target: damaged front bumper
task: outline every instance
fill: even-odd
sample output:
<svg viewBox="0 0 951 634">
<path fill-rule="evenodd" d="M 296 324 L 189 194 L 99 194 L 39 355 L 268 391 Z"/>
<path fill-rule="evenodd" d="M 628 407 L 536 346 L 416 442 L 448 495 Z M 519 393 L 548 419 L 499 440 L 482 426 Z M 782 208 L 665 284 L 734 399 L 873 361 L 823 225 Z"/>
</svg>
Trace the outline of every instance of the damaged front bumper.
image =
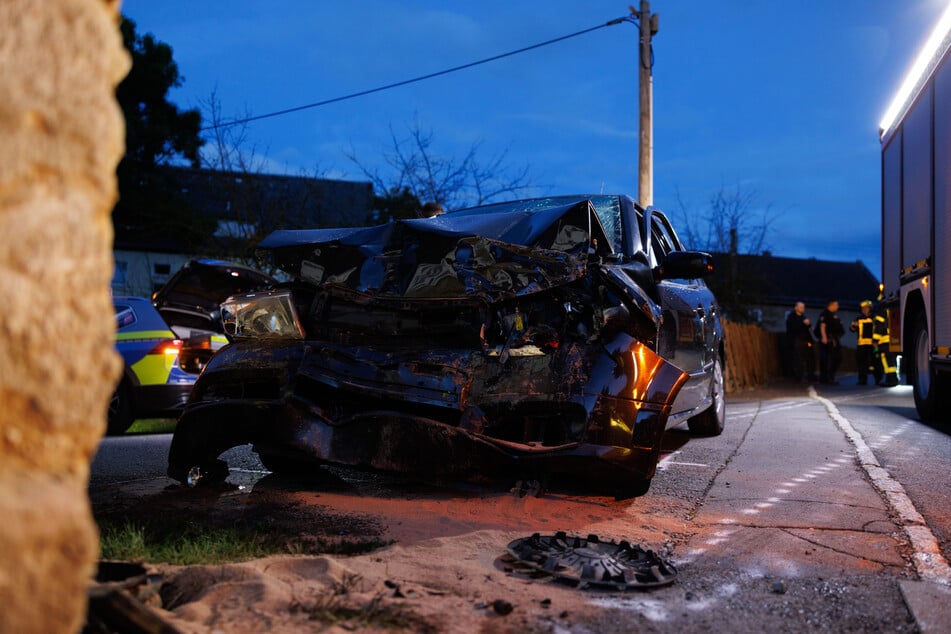
<svg viewBox="0 0 951 634">
<path fill-rule="evenodd" d="M 216 458 L 230 447 L 251 443 L 266 463 L 316 461 L 428 476 L 497 477 L 534 477 L 555 472 L 581 473 L 598 478 L 649 480 L 655 472 L 660 442 L 672 402 L 688 376 L 635 339 L 621 332 L 608 344 L 572 344 L 547 353 L 530 349 L 503 356 L 490 350 L 382 351 L 373 348 L 308 341 L 239 342 L 220 351 L 205 369 L 176 428 L 169 456 L 169 476 L 184 482 L 193 466 L 211 474 L 222 467 Z"/>
</svg>

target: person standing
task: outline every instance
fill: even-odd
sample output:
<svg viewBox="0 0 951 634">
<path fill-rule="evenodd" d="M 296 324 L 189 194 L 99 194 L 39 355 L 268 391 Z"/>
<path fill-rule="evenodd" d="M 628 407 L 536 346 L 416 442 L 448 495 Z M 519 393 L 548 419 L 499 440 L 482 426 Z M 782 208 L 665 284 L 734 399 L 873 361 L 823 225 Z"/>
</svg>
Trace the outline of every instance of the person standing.
<svg viewBox="0 0 951 634">
<path fill-rule="evenodd" d="M 874 327 L 875 347 L 873 351 L 875 358 L 875 378 L 878 385 L 886 387 L 893 387 L 898 385 L 897 362 L 897 355 L 890 348 L 889 310 L 880 305 L 874 316 Z"/>
<path fill-rule="evenodd" d="M 838 385 L 835 375 L 838 369 L 841 358 L 840 340 L 845 331 L 837 312 L 839 305 L 837 300 L 833 299 L 828 301 L 826 307 L 820 314 L 816 328 L 820 344 L 820 383 Z"/>
<path fill-rule="evenodd" d="M 810 329 L 811 321 L 805 314 L 805 304 L 800 301 L 795 304 L 794 308 L 788 315 L 786 321 L 786 332 L 791 350 L 791 370 L 796 381 L 801 382 L 815 381 L 815 357 L 813 348 L 814 340 Z"/>
<path fill-rule="evenodd" d="M 876 385 L 879 379 L 880 371 L 875 371 L 876 366 L 873 351 L 876 347 L 875 336 L 875 323 L 871 313 L 872 301 L 865 300 L 860 303 L 860 314 L 858 318 L 852 321 L 849 328 L 851 332 L 855 332 L 857 337 L 856 354 L 856 363 L 858 375 L 858 385 L 867 385 L 869 370 L 874 370 Z"/>
</svg>

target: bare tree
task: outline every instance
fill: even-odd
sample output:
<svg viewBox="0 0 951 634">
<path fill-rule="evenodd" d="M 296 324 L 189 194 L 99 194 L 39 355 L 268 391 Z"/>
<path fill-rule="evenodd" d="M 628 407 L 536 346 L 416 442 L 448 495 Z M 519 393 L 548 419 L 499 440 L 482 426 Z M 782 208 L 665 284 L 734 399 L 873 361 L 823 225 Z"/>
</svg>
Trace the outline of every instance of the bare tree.
<svg viewBox="0 0 951 634">
<path fill-rule="evenodd" d="M 462 158 L 439 155 L 434 150 L 434 133 L 423 129 L 417 119 L 408 128 L 408 135 L 401 139 L 390 126 L 391 150 L 383 154 L 387 170 L 372 169 L 360 160 L 353 147 L 346 155 L 374 185 L 377 191 L 389 195 L 411 194 L 421 201 L 431 201 L 439 203 L 448 209 L 454 209 L 481 204 L 509 196 L 514 197 L 532 186 L 527 165 L 520 168 L 513 167 L 508 161 L 507 149 L 486 161 L 479 158 L 480 142 L 473 143 Z"/>
<path fill-rule="evenodd" d="M 222 108 L 214 90 L 207 101 L 201 105 L 210 124 L 207 128 L 205 150 L 202 154 L 202 165 L 213 179 L 219 214 L 219 221 L 214 243 L 215 255 L 239 260 L 250 265 L 268 269 L 268 264 L 256 260 L 255 251 L 259 242 L 272 231 L 279 228 L 305 228 L 324 226 L 328 224 L 319 216 L 324 185 L 320 170 L 316 168 L 313 173 L 286 177 L 265 174 L 266 160 L 250 140 L 247 125 L 223 125 Z"/>
<path fill-rule="evenodd" d="M 677 190 L 677 197 L 681 218 L 682 238 L 690 248 L 712 252 L 717 255 L 717 271 L 709 283 L 726 315 L 734 321 L 751 321 L 753 316 L 751 308 L 760 301 L 765 291 L 764 281 L 752 256 L 767 254 L 770 227 L 777 217 L 770 204 L 759 205 L 756 190 L 744 190 L 739 184 L 731 190 L 721 187 L 710 199 L 707 209 L 700 214 L 692 213 Z"/>
<path fill-rule="evenodd" d="M 771 204 L 759 205 L 759 195 L 755 189 L 743 189 L 738 183 L 731 191 L 722 185 L 711 197 L 706 210 L 697 214 L 692 211 L 677 188 L 676 195 L 681 218 L 680 226 L 683 231 L 683 239 L 691 248 L 720 253 L 760 254 L 769 248 L 768 241 L 770 229 L 777 216 Z"/>
<path fill-rule="evenodd" d="M 246 124 L 227 125 L 223 118 L 220 100 L 217 95 L 217 91 L 213 90 L 207 100 L 200 104 L 206 121 L 210 121 L 210 125 L 206 127 L 205 148 L 211 148 L 201 155 L 202 168 L 221 171 L 256 172 L 260 170 L 262 162 L 254 146 L 249 147 L 248 129 Z M 249 113 L 245 112 L 241 119 L 250 118 Z"/>
</svg>

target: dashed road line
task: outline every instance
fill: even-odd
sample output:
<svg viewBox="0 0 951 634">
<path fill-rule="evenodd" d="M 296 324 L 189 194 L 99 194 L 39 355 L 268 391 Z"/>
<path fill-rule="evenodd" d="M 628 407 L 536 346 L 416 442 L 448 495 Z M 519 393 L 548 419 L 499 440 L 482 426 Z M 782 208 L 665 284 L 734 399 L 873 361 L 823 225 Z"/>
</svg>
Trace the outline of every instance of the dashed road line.
<svg viewBox="0 0 951 634">
<path fill-rule="evenodd" d="M 941 553 L 938 541 L 900 483 L 882 466 L 861 435 L 841 413 L 832 401 L 817 394 L 813 386 L 809 386 L 809 396 L 822 403 L 831 417 L 855 447 L 860 464 L 867 474 L 875 487 L 882 492 L 893 510 L 899 517 L 903 528 L 914 549 L 913 560 L 917 573 L 921 578 L 946 585 L 951 585 L 951 568 Z"/>
</svg>

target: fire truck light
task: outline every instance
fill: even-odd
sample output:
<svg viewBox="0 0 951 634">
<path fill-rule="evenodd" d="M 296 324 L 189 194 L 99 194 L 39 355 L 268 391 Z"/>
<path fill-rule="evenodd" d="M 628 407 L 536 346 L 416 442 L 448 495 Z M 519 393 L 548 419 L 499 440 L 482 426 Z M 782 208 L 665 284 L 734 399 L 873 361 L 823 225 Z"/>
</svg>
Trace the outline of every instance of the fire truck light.
<svg viewBox="0 0 951 634">
<path fill-rule="evenodd" d="M 920 51 L 914 63 L 905 76 L 898 91 L 885 114 L 879 126 L 880 130 L 880 137 L 884 137 L 899 116 L 913 92 L 930 68 L 930 63 L 938 51 L 940 46 L 951 29 L 951 5 L 949 5 L 940 19 L 937 25 Z"/>
</svg>

